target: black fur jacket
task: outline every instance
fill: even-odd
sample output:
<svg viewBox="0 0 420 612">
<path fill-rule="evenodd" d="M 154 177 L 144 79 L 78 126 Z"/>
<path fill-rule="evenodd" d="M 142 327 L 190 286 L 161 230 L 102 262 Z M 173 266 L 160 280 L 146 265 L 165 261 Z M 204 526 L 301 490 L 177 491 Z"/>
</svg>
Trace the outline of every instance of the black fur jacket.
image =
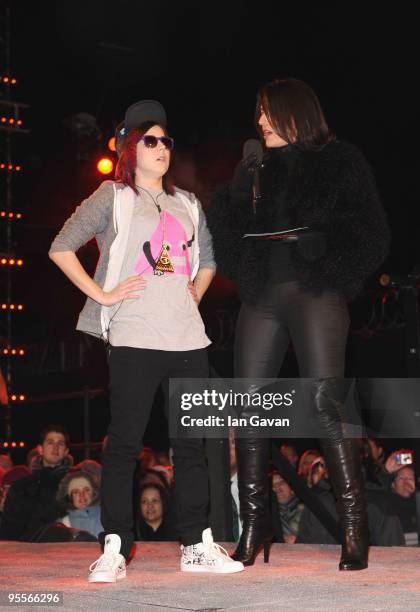
<svg viewBox="0 0 420 612">
<path fill-rule="evenodd" d="M 295 158 L 292 165 L 285 163 L 282 155 L 271 155 L 261 170 L 262 200 L 257 206 L 257 214 L 253 213 L 249 191 L 240 193 L 229 185 L 219 188 L 214 194 L 207 215 L 209 227 L 213 237 L 216 261 L 220 272 L 236 282 L 241 300 L 253 302 L 267 280 L 268 268 L 267 262 L 270 252 L 268 241 L 242 238 L 243 233 L 275 231 L 276 192 L 281 192 L 290 227 L 308 226 L 313 233 L 322 237 L 325 247 L 306 250 L 301 248 L 298 243 L 291 245 L 291 258 L 296 277 L 303 289 L 316 295 L 329 288 L 338 291 L 348 299 L 355 297 L 361 290 L 364 282 L 385 260 L 389 243 L 389 230 L 371 170 L 362 153 L 353 145 L 338 141 L 333 141 L 317 151 L 295 149 Z"/>
</svg>

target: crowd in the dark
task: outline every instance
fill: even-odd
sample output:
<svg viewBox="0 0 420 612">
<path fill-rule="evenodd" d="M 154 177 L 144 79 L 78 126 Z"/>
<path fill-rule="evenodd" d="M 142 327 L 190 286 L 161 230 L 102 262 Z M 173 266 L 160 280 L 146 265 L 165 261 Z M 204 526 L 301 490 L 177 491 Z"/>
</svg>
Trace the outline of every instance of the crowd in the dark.
<svg viewBox="0 0 420 612">
<path fill-rule="evenodd" d="M 0 455 L 0 539 L 34 542 L 96 541 L 102 529 L 100 514 L 101 463 L 88 458 L 75 465 L 70 452 L 70 441 L 67 431 L 61 425 L 49 425 L 42 430 L 38 446 L 28 452 L 26 465 L 14 465 L 9 455 Z M 385 456 L 383 444 L 380 439 L 360 439 L 360 450 L 363 459 L 365 490 L 367 500 L 370 532 L 370 544 L 379 546 L 417 545 L 415 478 L 410 449 L 398 449 Z M 171 452 L 156 452 L 146 446 L 139 456 L 133 483 L 135 523 L 133 527 L 137 541 L 178 541 L 173 493 L 174 474 L 170 460 Z M 337 540 L 313 512 L 301 502 L 289 483 L 275 468 L 267 476 L 271 483 L 271 514 L 276 542 L 285 543 L 336 544 Z M 282 443 L 279 449 L 296 471 L 296 477 L 302 479 L 333 518 L 338 519 L 325 461 L 318 448 L 309 448 L 299 455 L 292 443 Z M 234 540 L 240 539 L 241 527 L 234 436 L 229 437 L 232 516 L 233 520 L 232 530 Z"/>
</svg>

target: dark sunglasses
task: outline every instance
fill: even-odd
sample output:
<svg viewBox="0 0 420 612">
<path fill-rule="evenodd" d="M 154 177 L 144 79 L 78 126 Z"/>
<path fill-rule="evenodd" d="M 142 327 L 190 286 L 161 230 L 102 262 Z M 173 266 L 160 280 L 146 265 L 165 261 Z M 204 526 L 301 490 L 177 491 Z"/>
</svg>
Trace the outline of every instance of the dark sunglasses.
<svg viewBox="0 0 420 612">
<path fill-rule="evenodd" d="M 155 148 L 159 141 L 164 145 L 167 150 L 173 150 L 174 146 L 174 139 L 168 136 L 157 137 L 153 135 L 144 135 L 138 140 L 144 142 L 144 145 L 148 148 Z"/>
</svg>

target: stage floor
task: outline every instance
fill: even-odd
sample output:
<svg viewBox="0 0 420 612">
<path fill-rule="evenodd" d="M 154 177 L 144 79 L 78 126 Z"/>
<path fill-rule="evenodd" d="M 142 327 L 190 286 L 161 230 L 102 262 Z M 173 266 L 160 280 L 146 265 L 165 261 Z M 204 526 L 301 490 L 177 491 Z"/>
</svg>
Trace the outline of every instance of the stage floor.
<svg viewBox="0 0 420 612">
<path fill-rule="evenodd" d="M 64 605 L 61 610 L 134 610 L 142 612 L 238 610 L 242 612 L 311 610 L 316 611 L 340 610 L 364 611 L 420 611 L 420 548 L 371 548 L 369 569 L 359 572 L 339 572 L 337 568 L 339 553 L 339 546 L 291 545 L 276 544 L 271 548 L 270 564 L 264 564 L 261 554 L 254 566 L 234 575 L 187 574 L 179 571 L 179 550 L 176 543 L 139 543 L 136 556 L 127 569 L 127 578 L 115 584 L 88 584 L 86 579 L 88 567 L 98 556 L 98 546 L 91 543 L 45 544 L 30 544 L 0 541 L 0 575 L 1 609 L 12 609 L 6 603 L 6 592 L 64 592 Z M 39 608 L 23 606 L 18 609 L 34 610 Z M 233 545 L 228 543 L 225 547 L 232 552 Z M 42 606 L 46 610 L 52 607 Z"/>
</svg>

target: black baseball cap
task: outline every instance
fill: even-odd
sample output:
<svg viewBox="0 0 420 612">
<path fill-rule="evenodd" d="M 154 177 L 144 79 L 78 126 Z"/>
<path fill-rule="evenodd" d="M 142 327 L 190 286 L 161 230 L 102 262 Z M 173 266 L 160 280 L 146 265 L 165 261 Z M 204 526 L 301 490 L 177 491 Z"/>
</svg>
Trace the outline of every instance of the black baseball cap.
<svg viewBox="0 0 420 612">
<path fill-rule="evenodd" d="M 125 136 L 133 129 L 146 122 L 154 122 L 164 127 L 167 125 L 167 118 L 165 110 L 161 103 L 155 100 L 141 100 L 129 106 L 126 111 L 124 121 L 117 125 L 115 136 L 115 141 L 117 153 L 120 154 L 120 153 Z"/>
</svg>

